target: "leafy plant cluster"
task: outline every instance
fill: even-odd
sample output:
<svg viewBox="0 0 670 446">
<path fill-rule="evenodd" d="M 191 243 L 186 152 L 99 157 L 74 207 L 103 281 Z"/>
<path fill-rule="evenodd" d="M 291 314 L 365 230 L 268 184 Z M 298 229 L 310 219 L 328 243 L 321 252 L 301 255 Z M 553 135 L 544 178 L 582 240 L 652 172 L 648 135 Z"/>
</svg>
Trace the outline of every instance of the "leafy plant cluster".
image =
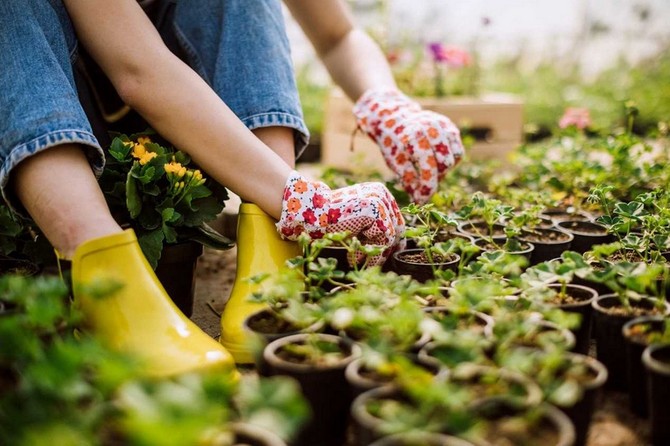
<svg viewBox="0 0 670 446">
<path fill-rule="evenodd" d="M 186 375 L 170 379 L 151 380 L 138 376 L 137 362 L 133 358 L 111 351 L 82 330 L 82 316 L 70 305 L 67 288 L 56 278 L 8 276 L 0 276 L 0 443 L 16 445 L 52 444 L 67 445 L 106 445 L 117 444 L 140 445 L 235 445 L 231 422 L 245 422 L 267 428 L 287 439 L 293 435 L 307 415 L 307 406 L 300 394 L 297 383 L 285 378 L 257 379 L 250 377 L 237 381 L 229 375 Z M 114 288 L 114 284 L 97 283 L 88 285 L 102 300 Z"/>
<path fill-rule="evenodd" d="M 159 138 L 150 132 L 130 136 L 120 135 L 113 139 L 108 152 L 107 166 L 101 179 L 101 185 L 113 213 L 121 223 L 128 224 L 136 231 L 140 245 L 151 265 L 155 268 L 164 244 L 172 244 L 186 240 L 194 240 L 216 248 L 228 248 L 233 244 L 205 224 L 209 221 L 214 220 L 224 207 L 224 200 L 228 197 L 226 189 L 205 176 L 197 167 L 193 166 L 190 158 L 187 154 L 159 142 Z"/>
</svg>

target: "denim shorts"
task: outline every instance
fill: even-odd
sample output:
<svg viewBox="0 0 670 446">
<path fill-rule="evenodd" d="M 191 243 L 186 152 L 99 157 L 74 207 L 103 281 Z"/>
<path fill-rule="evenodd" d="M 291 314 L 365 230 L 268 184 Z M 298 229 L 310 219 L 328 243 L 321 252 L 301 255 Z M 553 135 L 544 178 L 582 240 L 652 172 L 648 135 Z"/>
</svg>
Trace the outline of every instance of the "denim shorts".
<svg viewBox="0 0 670 446">
<path fill-rule="evenodd" d="M 11 171 L 22 160 L 42 150 L 65 143 L 76 143 L 86 148 L 94 172 L 99 176 L 104 166 L 104 155 L 99 142 L 104 140 L 97 126 L 92 126 L 88 108 L 83 106 L 73 68 L 78 58 L 78 44 L 70 20 L 61 0 L 0 0 L 0 127 L 0 186 L 4 199 L 18 209 L 22 209 L 8 194 L 7 186 Z M 183 59 L 207 82 L 249 129 L 272 126 L 293 128 L 297 157 L 308 143 L 309 134 L 304 122 L 298 95 L 280 0 L 159 0 L 151 5 L 160 4 L 170 10 L 168 23 L 162 25 L 160 30 L 164 40 L 177 45 Z"/>
</svg>

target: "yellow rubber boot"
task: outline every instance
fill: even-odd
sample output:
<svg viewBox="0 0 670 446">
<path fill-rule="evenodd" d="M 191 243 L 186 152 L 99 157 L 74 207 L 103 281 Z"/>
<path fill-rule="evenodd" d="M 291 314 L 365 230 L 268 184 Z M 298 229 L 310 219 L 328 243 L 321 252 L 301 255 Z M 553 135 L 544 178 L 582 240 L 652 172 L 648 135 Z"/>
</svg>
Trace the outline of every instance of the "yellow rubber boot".
<svg viewBox="0 0 670 446">
<path fill-rule="evenodd" d="M 166 377 L 191 372 L 229 372 L 237 375 L 232 356 L 214 339 L 205 333 L 182 313 L 171 300 L 158 280 L 144 256 L 132 229 L 122 233 L 90 240 L 78 247 L 72 260 L 72 278 L 75 303 L 82 310 L 87 324 L 94 335 L 111 348 L 132 354 L 142 361 L 144 375 L 152 377 Z M 96 298 L 87 295 L 81 286 L 101 278 L 114 280 L 124 284 L 122 288 L 108 297 Z"/>
<path fill-rule="evenodd" d="M 276 221 L 257 206 L 250 203 L 242 203 L 239 208 L 237 232 L 237 264 L 236 277 L 230 296 L 223 313 L 221 321 L 221 344 L 231 353 L 238 364 L 249 364 L 254 362 L 252 340 L 243 325 L 245 319 L 250 315 L 263 308 L 262 304 L 247 301 L 248 297 L 257 289 L 258 285 L 250 284 L 246 279 L 255 275 L 263 273 L 276 273 L 285 267 L 285 261 L 301 254 L 300 249 L 297 243 L 281 239 L 275 226 Z"/>
</svg>

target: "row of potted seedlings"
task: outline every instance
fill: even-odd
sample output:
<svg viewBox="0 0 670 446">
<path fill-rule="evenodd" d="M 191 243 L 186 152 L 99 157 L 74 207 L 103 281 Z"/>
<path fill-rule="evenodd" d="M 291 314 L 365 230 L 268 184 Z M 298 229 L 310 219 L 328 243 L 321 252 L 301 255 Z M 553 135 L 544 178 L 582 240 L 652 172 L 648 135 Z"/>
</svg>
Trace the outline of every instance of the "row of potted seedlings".
<svg viewBox="0 0 670 446">
<path fill-rule="evenodd" d="M 313 420 L 295 444 L 343 444 L 345 439 L 355 444 L 434 444 L 497 444 L 584 444 L 599 388 L 631 389 L 630 401 L 636 413 L 644 414 L 647 406 L 640 340 L 661 339 L 668 307 L 665 302 L 666 264 L 657 262 L 664 257 L 645 253 L 650 262 L 612 261 L 642 245 L 627 223 L 628 232 L 621 231 L 622 220 L 630 220 L 622 203 L 606 218 L 584 213 L 568 213 L 536 207 L 519 212 L 481 194 L 474 194 L 469 205 L 456 214 L 444 214 L 430 205 L 405 207 L 410 224 L 407 250 L 398 251 L 382 270 L 357 267 L 347 272 L 346 253 L 361 247 L 341 233 L 310 245 L 304 243 L 305 255 L 292 261 L 293 268 L 253 298 L 270 305 L 263 318 L 278 321 L 281 329 L 255 326 L 251 317 L 249 327 L 264 340 L 259 359 L 261 373 L 296 375 L 312 404 Z M 545 432 L 537 426 L 546 426 L 551 433 L 534 439 L 517 437 L 521 431 L 507 429 L 523 423 L 540 423 L 523 432 Z M 635 342 L 629 358 L 624 355 L 624 323 L 632 321 Z M 666 411 L 651 408 L 655 439 L 660 435 L 656 426 Z M 314 370 L 321 370 L 339 382 L 328 384 L 319 383 Z M 523 245 L 541 248 L 536 255 L 508 249 Z M 655 317 L 654 324 L 634 318 L 645 315 Z M 471 389 L 462 382 L 466 375 L 476 382 Z M 595 339 L 597 358 L 587 356 Z M 517 377 L 514 386 L 505 380 Z M 498 229 L 503 238 L 495 238 Z"/>
</svg>

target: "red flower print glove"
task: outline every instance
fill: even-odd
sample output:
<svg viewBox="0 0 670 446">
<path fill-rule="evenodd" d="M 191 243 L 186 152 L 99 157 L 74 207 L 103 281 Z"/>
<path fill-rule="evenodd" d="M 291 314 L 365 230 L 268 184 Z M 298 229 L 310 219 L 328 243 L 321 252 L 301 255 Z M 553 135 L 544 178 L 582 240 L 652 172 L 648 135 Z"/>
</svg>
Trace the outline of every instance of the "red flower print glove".
<svg viewBox="0 0 670 446">
<path fill-rule="evenodd" d="M 422 110 L 420 105 L 397 90 L 389 89 L 367 90 L 355 104 L 353 111 L 359 127 L 369 135 L 380 147 L 387 164 L 398 176 L 404 188 L 417 203 L 425 203 L 436 192 L 439 182 L 450 168 L 459 162 L 464 153 L 459 130 L 447 117 L 434 112 Z"/>
<path fill-rule="evenodd" d="M 284 192 L 281 217 L 277 225 L 278 232 L 285 238 L 295 241 L 304 231 L 315 240 L 327 233 L 348 231 L 351 235 L 355 236 L 364 244 L 387 247 L 382 254 L 368 259 L 368 266 L 382 264 L 402 238 L 404 231 L 404 221 L 394 198 L 382 183 L 363 183 L 332 190 L 325 183 L 308 180 L 294 170 L 287 180 Z"/>
</svg>

